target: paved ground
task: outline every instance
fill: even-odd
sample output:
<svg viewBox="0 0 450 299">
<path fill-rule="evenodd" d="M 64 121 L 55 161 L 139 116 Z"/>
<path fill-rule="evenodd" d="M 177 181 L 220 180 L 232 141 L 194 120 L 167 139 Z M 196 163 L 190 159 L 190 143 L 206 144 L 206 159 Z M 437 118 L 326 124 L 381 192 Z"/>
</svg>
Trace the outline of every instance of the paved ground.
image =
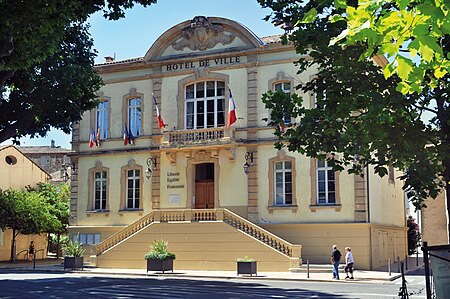
<svg viewBox="0 0 450 299">
<path fill-rule="evenodd" d="M 331 270 L 331 264 L 329 272 L 309 272 L 309 278 L 307 273 L 273 272 L 258 272 L 256 276 L 239 275 L 234 271 L 210 271 L 176 270 L 176 262 L 174 272 L 147 272 L 142 269 L 110 269 L 87 267 L 82 270 L 71 271 L 63 269 L 62 260 L 50 259 L 44 260 L 36 260 L 35 270 L 47 272 L 78 272 L 95 274 L 112 275 L 152 276 L 161 277 L 207 278 L 240 279 L 275 280 L 292 281 L 329 281 L 338 282 L 332 279 Z M 384 281 L 393 281 L 400 277 L 398 262 L 391 265 L 391 274 L 388 267 L 384 267 L 378 271 L 370 271 L 356 270 L 354 274 L 355 280 L 344 280 L 345 273 L 342 273 L 340 282 L 346 283 L 355 282 L 373 282 L 377 283 Z M 8 269 L 13 269 L 17 271 L 24 270 L 28 271 L 33 269 L 33 263 L 26 261 L 17 261 L 16 263 L 0 262 L 0 269 L 3 273 Z M 421 256 L 416 262 L 416 257 L 408 257 L 408 265 L 406 273 L 416 273 L 420 272 L 423 264 Z"/>
</svg>

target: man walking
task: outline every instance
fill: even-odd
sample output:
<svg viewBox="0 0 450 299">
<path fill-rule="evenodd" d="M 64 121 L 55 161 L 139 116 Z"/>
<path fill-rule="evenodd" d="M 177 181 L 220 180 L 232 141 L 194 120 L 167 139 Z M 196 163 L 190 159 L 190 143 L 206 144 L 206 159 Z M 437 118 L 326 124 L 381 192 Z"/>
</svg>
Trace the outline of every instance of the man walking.
<svg viewBox="0 0 450 299">
<path fill-rule="evenodd" d="M 337 248 L 337 245 L 333 245 L 332 248 L 333 249 L 331 255 L 331 262 L 333 266 L 333 270 L 332 275 L 333 273 L 333 279 L 335 279 L 339 280 L 339 274 L 338 269 L 341 257 L 342 256 L 340 252 Z"/>
</svg>

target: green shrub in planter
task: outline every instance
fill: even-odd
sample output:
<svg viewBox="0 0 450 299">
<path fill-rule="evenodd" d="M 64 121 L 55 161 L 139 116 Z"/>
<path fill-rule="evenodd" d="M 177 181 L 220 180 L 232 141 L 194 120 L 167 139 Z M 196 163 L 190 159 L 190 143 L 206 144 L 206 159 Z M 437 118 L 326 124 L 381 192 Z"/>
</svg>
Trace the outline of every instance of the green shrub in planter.
<svg viewBox="0 0 450 299">
<path fill-rule="evenodd" d="M 83 265 L 84 261 L 83 256 L 85 250 L 82 248 L 80 243 L 78 242 L 74 242 L 70 241 L 63 245 L 63 251 L 64 249 L 66 255 L 64 258 L 64 269 L 68 268 L 69 269 L 75 269 L 79 268 L 83 269 Z"/>
<path fill-rule="evenodd" d="M 155 240 L 151 246 L 151 250 L 144 255 L 144 257 L 147 261 L 147 271 L 161 271 L 163 272 L 170 269 L 173 273 L 173 261 L 176 257 L 175 255 L 167 250 L 167 246 L 168 242 L 161 240 L 159 241 Z"/>
<path fill-rule="evenodd" d="M 167 250 L 168 241 L 158 240 L 160 241 L 154 240 L 151 246 L 151 250 L 144 255 L 145 260 L 152 259 L 164 260 L 169 259 L 173 260 L 177 257 L 172 253 Z"/>
<path fill-rule="evenodd" d="M 63 245 L 63 249 L 65 252 L 66 256 L 71 257 L 83 257 L 83 255 L 85 251 L 86 250 L 82 248 L 80 243 L 78 242 L 73 242 L 69 240 L 66 244 Z"/>
<path fill-rule="evenodd" d="M 243 258 L 241 258 L 237 259 L 237 274 L 249 274 L 252 276 L 253 274 L 257 275 L 257 264 L 256 260 L 249 258 L 246 256 Z"/>
</svg>

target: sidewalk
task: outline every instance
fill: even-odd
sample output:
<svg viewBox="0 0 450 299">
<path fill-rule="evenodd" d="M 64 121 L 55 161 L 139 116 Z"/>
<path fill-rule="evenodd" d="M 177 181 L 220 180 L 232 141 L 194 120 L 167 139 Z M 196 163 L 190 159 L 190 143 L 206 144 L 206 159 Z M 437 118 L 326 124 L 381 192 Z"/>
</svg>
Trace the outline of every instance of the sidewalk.
<svg viewBox="0 0 450 299">
<path fill-rule="evenodd" d="M 0 262 L 0 271 L 11 269 L 15 271 L 33 271 L 63 273 L 79 273 L 109 275 L 121 275 L 147 277 L 166 277 L 189 278 L 243 279 L 270 280 L 295 281 L 336 282 L 348 283 L 357 282 L 371 282 L 378 283 L 396 280 L 401 276 L 398 272 L 397 262 L 391 266 L 391 276 L 387 270 L 387 266 L 377 271 L 354 270 L 354 280 L 344 280 L 345 273 L 341 272 L 341 280 L 335 280 L 331 279 L 331 264 L 329 272 L 310 272 L 308 279 L 307 273 L 275 272 L 258 272 L 257 276 L 239 275 L 234 271 L 209 271 L 187 270 L 176 270 L 176 263 L 174 272 L 148 272 L 144 269 L 118 269 L 96 268 L 87 266 L 82 270 L 71 271 L 63 269 L 63 260 L 49 259 L 44 260 L 36 260 L 36 266 L 33 270 L 33 262 L 22 261 L 12 264 L 8 262 Z M 414 271 L 423 266 L 422 259 L 419 260 L 419 266 L 416 266 L 416 261 L 415 257 L 408 257 L 408 272 Z"/>
</svg>

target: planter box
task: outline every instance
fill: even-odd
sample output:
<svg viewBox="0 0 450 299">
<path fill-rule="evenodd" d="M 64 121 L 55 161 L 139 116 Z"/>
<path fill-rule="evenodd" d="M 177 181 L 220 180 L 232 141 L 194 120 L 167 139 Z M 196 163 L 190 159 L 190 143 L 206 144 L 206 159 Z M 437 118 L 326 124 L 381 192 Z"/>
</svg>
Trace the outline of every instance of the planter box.
<svg viewBox="0 0 450 299">
<path fill-rule="evenodd" d="M 83 261 L 84 263 L 83 257 L 64 257 L 64 271 L 66 268 L 71 269 L 79 269 L 79 268 L 83 269 Z"/>
<path fill-rule="evenodd" d="M 171 270 L 173 274 L 173 259 L 160 260 L 158 259 L 147 259 L 147 272 L 150 271 L 162 271 L 163 273 L 168 270 Z"/>
<path fill-rule="evenodd" d="M 257 275 L 257 263 L 256 261 L 244 262 L 238 261 L 237 264 L 237 274 L 249 274 L 252 276 L 253 274 Z"/>
</svg>

